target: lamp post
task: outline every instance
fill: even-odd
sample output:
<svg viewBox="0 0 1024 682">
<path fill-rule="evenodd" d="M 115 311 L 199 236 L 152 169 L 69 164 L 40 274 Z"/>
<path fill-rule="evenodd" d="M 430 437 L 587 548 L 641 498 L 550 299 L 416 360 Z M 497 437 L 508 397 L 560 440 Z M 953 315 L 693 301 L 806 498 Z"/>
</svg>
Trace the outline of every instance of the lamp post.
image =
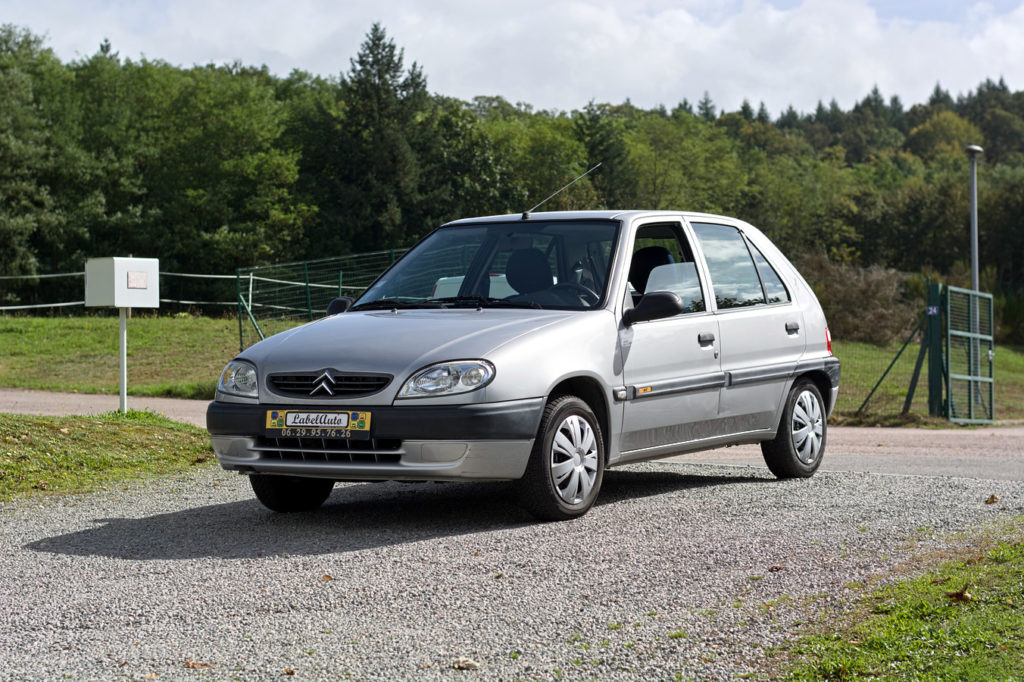
<svg viewBox="0 0 1024 682">
<path fill-rule="evenodd" d="M 969 145 L 965 149 L 970 161 L 970 224 L 972 289 L 977 292 L 980 288 L 979 279 L 978 246 L 977 188 L 977 156 L 983 153 L 983 149 L 977 145 Z M 977 332 L 979 330 L 975 329 L 971 331 Z"/>
<path fill-rule="evenodd" d="M 971 379 L 969 383 L 970 393 L 970 405 L 969 414 L 973 418 L 973 409 L 976 404 L 980 405 L 982 401 L 980 384 L 976 380 L 981 371 L 979 334 L 980 330 L 980 320 L 979 311 L 980 297 L 976 294 L 980 290 L 979 273 L 977 197 L 977 157 L 984 152 L 979 145 L 969 145 L 965 149 L 970 161 L 970 229 L 971 251 L 971 287 L 973 291 L 969 298 L 971 314 L 970 363 Z"/>
</svg>

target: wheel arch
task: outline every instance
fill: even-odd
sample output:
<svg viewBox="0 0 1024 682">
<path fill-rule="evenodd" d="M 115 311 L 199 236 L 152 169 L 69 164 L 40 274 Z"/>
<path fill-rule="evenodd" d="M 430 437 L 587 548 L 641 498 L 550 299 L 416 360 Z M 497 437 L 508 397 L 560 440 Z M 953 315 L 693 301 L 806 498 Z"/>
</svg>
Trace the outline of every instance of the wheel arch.
<svg viewBox="0 0 1024 682">
<path fill-rule="evenodd" d="M 606 465 L 609 456 L 611 440 L 610 427 L 610 417 L 607 397 L 601 383 L 591 377 L 577 376 L 564 379 L 554 386 L 549 395 L 548 400 L 553 400 L 566 395 L 573 395 L 584 401 L 596 415 L 601 430 L 602 440 L 604 446 Z"/>
<path fill-rule="evenodd" d="M 794 384 L 800 380 L 806 378 L 813 382 L 819 392 L 823 401 L 826 415 L 830 414 L 834 406 L 830 404 L 832 397 L 832 386 L 830 378 L 824 371 L 818 370 L 811 370 L 795 377 Z"/>
</svg>

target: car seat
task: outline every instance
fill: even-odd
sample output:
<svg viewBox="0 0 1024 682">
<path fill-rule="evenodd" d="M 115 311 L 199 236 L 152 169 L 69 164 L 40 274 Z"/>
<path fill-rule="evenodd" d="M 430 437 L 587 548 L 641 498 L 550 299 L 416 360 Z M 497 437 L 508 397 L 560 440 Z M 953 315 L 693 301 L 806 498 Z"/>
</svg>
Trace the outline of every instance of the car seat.
<svg viewBox="0 0 1024 682">
<path fill-rule="evenodd" d="M 647 284 L 651 271 L 656 267 L 674 262 L 672 255 L 666 248 L 659 246 L 648 246 L 638 250 L 633 254 L 628 277 L 630 282 L 638 295 L 643 295 L 646 290 Z"/>
<path fill-rule="evenodd" d="M 527 294 L 543 290 L 551 287 L 553 283 L 553 276 L 546 257 L 541 251 L 535 248 L 527 248 L 514 251 L 509 258 L 505 270 L 507 283 L 520 294 Z"/>
</svg>

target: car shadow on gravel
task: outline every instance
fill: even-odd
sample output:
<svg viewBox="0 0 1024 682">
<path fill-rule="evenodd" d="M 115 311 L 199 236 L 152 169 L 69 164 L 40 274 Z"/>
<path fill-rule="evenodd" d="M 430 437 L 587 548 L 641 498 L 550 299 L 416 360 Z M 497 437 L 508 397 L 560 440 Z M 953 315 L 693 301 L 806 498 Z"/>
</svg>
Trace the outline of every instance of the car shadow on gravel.
<svg viewBox="0 0 1024 682">
<path fill-rule="evenodd" d="M 322 508 L 309 513 L 277 514 L 265 510 L 254 499 L 197 507 L 139 518 L 115 518 L 95 519 L 96 527 L 37 540 L 24 546 L 30 550 L 64 555 L 105 557 L 129 560 L 188 560 L 207 557 L 232 558 L 321 555 L 359 551 L 427 540 L 540 524 L 517 505 L 511 486 L 491 483 L 387 483 L 340 484 Z M 743 475 L 689 475 L 663 470 L 634 471 L 617 469 L 607 472 L 598 503 L 586 518 L 598 521 L 603 509 L 620 502 L 699 488 L 751 482 L 768 483 L 763 478 Z"/>
</svg>

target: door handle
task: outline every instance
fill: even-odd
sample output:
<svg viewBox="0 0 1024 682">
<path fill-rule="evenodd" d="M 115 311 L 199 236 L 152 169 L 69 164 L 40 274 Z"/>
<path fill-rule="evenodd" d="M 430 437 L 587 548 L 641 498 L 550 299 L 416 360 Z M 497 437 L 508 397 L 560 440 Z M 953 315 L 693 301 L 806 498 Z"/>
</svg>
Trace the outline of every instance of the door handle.
<svg viewBox="0 0 1024 682">
<path fill-rule="evenodd" d="M 796 334 L 800 329 L 799 323 L 790 321 L 791 322 L 786 322 L 785 327 L 787 333 L 792 334 Z"/>
<path fill-rule="evenodd" d="M 715 335 L 713 333 L 706 332 L 698 334 L 698 343 L 702 346 L 706 346 L 714 343 L 715 339 Z"/>
</svg>

